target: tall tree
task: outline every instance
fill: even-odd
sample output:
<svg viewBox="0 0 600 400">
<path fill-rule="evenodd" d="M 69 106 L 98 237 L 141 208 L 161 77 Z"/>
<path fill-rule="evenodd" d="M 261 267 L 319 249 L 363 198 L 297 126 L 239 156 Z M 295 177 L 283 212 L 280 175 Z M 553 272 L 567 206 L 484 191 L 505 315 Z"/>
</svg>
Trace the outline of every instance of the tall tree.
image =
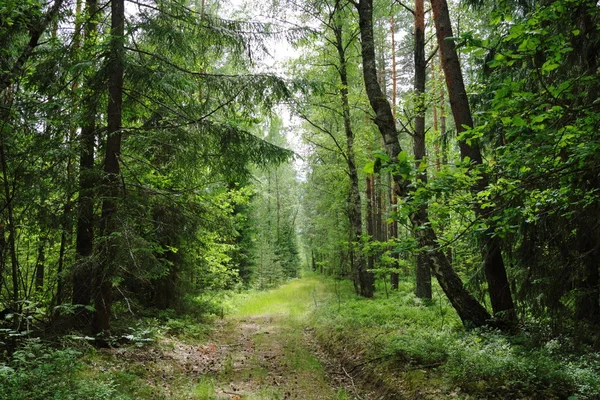
<svg viewBox="0 0 600 400">
<path fill-rule="evenodd" d="M 350 240 L 352 244 L 351 260 L 353 269 L 356 273 L 360 289 L 360 294 L 365 297 L 372 297 L 374 293 L 374 277 L 372 272 L 368 271 L 362 250 L 357 246 L 361 239 L 363 232 L 362 227 L 361 202 L 354 146 L 354 134 L 352 126 L 348 96 L 349 83 L 348 78 L 346 49 L 353 43 L 354 34 L 350 34 L 350 39 L 344 44 L 344 22 L 341 14 L 343 10 L 350 3 L 345 3 L 340 0 L 336 0 L 333 11 L 332 25 L 330 27 L 334 33 L 335 40 L 333 44 L 337 51 L 339 64 L 337 68 L 341 85 L 340 90 L 340 95 L 346 140 L 345 156 L 350 182 L 348 193 L 348 214 L 351 230 Z"/>
<path fill-rule="evenodd" d="M 436 235 L 429 222 L 426 207 L 420 212 L 410 212 L 410 219 L 416 234 L 420 247 L 425 250 L 431 264 L 432 270 L 445 293 L 465 325 L 472 326 L 480 326 L 485 325 L 490 316 L 483 306 L 466 290 L 460 278 L 452 268 L 445 255 L 438 247 Z M 372 108 L 375 113 L 374 121 L 382 136 L 387 154 L 393 163 L 398 164 L 403 161 L 398 157 L 402 152 L 395 123 L 389 102 L 384 95 L 377 79 L 373 33 L 373 0 L 360 0 L 356 5 L 359 15 L 359 23 L 361 35 L 363 72 L 364 81 L 367 95 Z M 399 186 L 399 196 L 405 197 L 409 195 L 408 188 L 409 182 L 397 169 L 393 174 L 394 180 Z M 401 168 L 400 164 L 395 168 Z"/>
<path fill-rule="evenodd" d="M 415 115 L 413 141 L 414 139 L 414 153 L 417 172 L 417 184 L 420 185 L 426 184 L 427 180 L 426 148 L 425 113 L 426 109 L 425 96 L 426 74 L 425 41 L 425 15 L 424 0 L 415 0 L 414 15 L 414 64 L 415 68 L 414 79 Z M 416 260 L 416 294 L 418 298 L 428 299 L 432 299 L 431 280 L 431 273 L 427 258 L 419 251 Z M 417 204 L 417 213 L 423 215 L 427 214 L 426 203 Z"/>
<path fill-rule="evenodd" d="M 73 304 L 89 305 L 91 300 L 91 281 L 89 277 L 93 262 L 92 258 L 94 239 L 94 205 L 96 181 L 94 172 L 96 125 L 96 115 L 98 104 L 98 97 L 95 93 L 95 83 L 97 79 L 92 73 L 88 73 L 83 86 L 87 94 L 83 100 L 81 121 L 79 161 L 79 189 L 76 236 L 76 264 L 72 276 L 72 300 Z M 91 52 L 97 36 L 98 5 L 96 0 L 87 0 L 84 13 L 85 17 L 82 54 L 84 58 L 91 56 Z"/>
<path fill-rule="evenodd" d="M 446 0 L 431 0 L 436 28 L 436 34 L 441 56 L 441 61 L 446 81 L 452 111 L 457 131 L 459 135 L 474 126 L 459 60 L 453 38 L 450 17 Z M 481 238 L 485 273 L 488 286 L 488 290 L 494 314 L 499 317 L 514 321 L 516 317 L 514 305 L 503 259 L 500 240 L 491 226 Z M 462 159 L 475 165 L 481 165 L 483 161 L 479 144 L 476 140 L 463 138 L 458 140 Z M 474 190 L 480 190 L 489 185 L 488 175 L 483 172 Z M 484 218 L 485 214 L 481 208 L 476 206 L 475 211 L 478 216 Z"/>
<path fill-rule="evenodd" d="M 120 168 L 119 159 L 121 151 L 123 108 L 124 55 L 125 13 L 124 0 L 111 0 L 111 9 L 110 50 L 107 69 L 108 79 L 107 136 L 104 163 L 104 196 L 102 204 L 101 229 L 103 236 L 103 242 L 101 246 L 101 259 L 94 275 L 94 303 L 95 311 L 92 326 L 93 333 L 103 335 L 108 334 L 110 327 L 110 315 L 112 300 L 112 280 L 116 266 L 118 243 L 116 236 L 119 229 L 117 213 L 120 194 Z"/>
</svg>

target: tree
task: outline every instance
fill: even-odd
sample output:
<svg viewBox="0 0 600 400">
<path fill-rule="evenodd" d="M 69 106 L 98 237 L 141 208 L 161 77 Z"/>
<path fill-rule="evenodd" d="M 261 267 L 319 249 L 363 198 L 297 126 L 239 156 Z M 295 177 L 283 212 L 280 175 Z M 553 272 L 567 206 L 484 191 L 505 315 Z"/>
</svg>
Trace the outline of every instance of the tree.
<svg viewBox="0 0 600 400">
<path fill-rule="evenodd" d="M 107 136 L 104 163 L 104 193 L 102 205 L 101 226 L 103 237 L 100 253 L 101 260 L 95 271 L 93 292 L 95 312 L 92 324 L 92 333 L 104 336 L 108 334 L 110 327 L 110 313 L 112 301 L 112 278 L 116 269 L 117 249 L 117 242 L 115 236 L 119 230 L 117 215 L 120 192 L 120 170 L 119 159 L 121 152 L 123 102 L 125 19 L 125 9 L 123 0 L 111 0 L 111 10 L 110 51 L 107 68 L 108 80 Z"/>
<path fill-rule="evenodd" d="M 93 263 L 94 225 L 94 193 L 96 184 L 95 161 L 96 115 L 98 104 L 98 96 L 96 96 L 95 83 L 98 79 L 92 72 L 88 72 L 83 87 L 89 91 L 83 100 L 82 108 L 80 142 L 79 169 L 79 178 L 76 237 L 76 264 L 73 269 L 72 280 L 72 300 L 73 304 L 89 305 L 92 297 L 91 288 L 91 281 L 88 276 L 89 272 L 94 269 L 89 267 L 89 263 Z M 97 33 L 98 6 L 96 0 L 87 0 L 84 14 L 85 18 L 82 57 L 84 59 L 92 55 L 91 49 L 95 44 Z"/>
<path fill-rule="evenodd" d="M 361 35 L 363 72 L 366 92 L 375 115 L 374 120 L 382 136 L 387 154 L 393 164 L 399 164 L 396 168 L 401 168 L 402 161 L 399 157 L 402 151 L 390 105 L 383 93 L 377 80 L 373 34 L 373 0 L 362 0 L 356 4 L 358 10 Z M 410 217 L 412 226 L 415 230 L 420 247 L 426 251 L 436 278 L 465 325 L 476 326 L 484 326 L 489 318 L 488 313 L 464 287 L 460 278 L 452 268 L 445 255 L 437 246 L 437 238 L 431 227 L 426 213 L 411 213 Z M 409 182 L 397 169 L 393 174 L 394 180 L 398 186 L 399 196 L 404 197 L 409 194 L 407 190 Z"/>
<path fill-rule="evenodd" d="M 357 276 L 361 295 L 365 297 L 372 297 L 374 292 L 374 278 L 373 273 L 367 270 L 364 257 L 361 250 L 355 251 L 354 248 L 359 241 L 363 233 L 362 227 L 361 204 L 354 146 L 354 135 L 350 113 L 350 106 L 348 98 L 348 87 L 349 87 L 346 50 L 353 42 L 356 33 L 351 33 L 348 42 L 344 44 L 343 19 L 341 14 L 343 10 L 349 3 L 344 4 L 340 1 L 336 1 L 332 13 L 333 24 L 329 28 L 333 30 L 335 40 L 333 44 L 337 51 L 339 64 L 337 68 L 341 85 L 340 94 L 346 141 L 345 157 L 347 165 L 350 182 L 348 194 L 348 217 L 351 228 L 350 241 L 353 245 L 350 255 L 352 266 Z"/>
<path fill-rule="evenodd" d="M 423 0 L 415 0 L 414 15 L 414 63 L 415 67 L 414 82 L 415 110 L 414 133 L 413 137 L 414 143 L 414 154 L 417 171 L 417 185 L 426 184 L 427 180 L 426 153 L 425 108 L 426 110 L 425 95 L 426 73 L 425 44 L 425 12 Z M 431 273 L 427 258 L 422 253 L 417 253 L 416 266 L 416 293 L 417 297 L 425 299 L 431 299 Z M 420 220 L 427 214 L 427 204 L 418 204 L 416 213 L 421 214 Z"/>
<path fill-rule="evenodd" d="M 459 135 L 474 126 L 459 61 L 453 40 L 449 39 L 453 37 L 447 3 L 443 0 L 431 0 L 432 9 L 436 26 L 436 31 L 441 58 L 442 67 L 444 71 L 451 106 L 457 130 Z M 502 254 L 500 241 L 491 228 L 486 231 L 481 240 L 484 256 L 484 268 L 488 285 L 489 293 L 494 315 L 513 321 L 517 319 Z M 462 161 L 476 165 L 482 165 L 483 161 L 479 145 L 476 140 L 472 145 L 471 139 L 463 138 L 459 140 Z M 489 183 L 487 174 L 483 173 L 476 186 L 475 190 L 483 190 Z M 484 212 L 477 206 L 475 211 L 478 216 L 483 216 Z"/>
</svg>

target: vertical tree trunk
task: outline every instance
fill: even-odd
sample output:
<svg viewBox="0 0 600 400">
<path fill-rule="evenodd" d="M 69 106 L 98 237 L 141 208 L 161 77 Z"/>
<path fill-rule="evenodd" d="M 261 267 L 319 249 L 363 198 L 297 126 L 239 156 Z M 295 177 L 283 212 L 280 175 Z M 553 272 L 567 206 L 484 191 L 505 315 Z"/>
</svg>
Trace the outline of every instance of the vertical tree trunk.
<svg viewBox="0 0 600 400">
<path fill-rule="evenodd" d="M 94 205 L 96 178 L 94 171 L 96 117 L 97 105 L 96 96 L 88 96 L 84 101 L 84 111 L 80 137 L 79 184 L 76 243 L 76 264 L 72 276 L 72 285 L 73 289 L 72 298 L 72 304 L 89 305 L 92 297 L 92 282 L 89 278 L 93 269 L 92 259 L 94 239 Z M 90 47 L 93 43 L 97 29 L 97 15 L 98 9 L 97 0 L 86 0 L 86 21 L 84 35 L 84 53 L 88 53 Z M 90 89 L 92 85 L 90 77 L 84 85 Z M 84 314 L 83 309 L 80 314 Z"/>
<path fill-rule="evenodd" d="M 110 319 L 112 279 L 115 267 L 114 263 L 118 252 L 118 244 L 114 235 L 118 230 L 117 212 L 118 208 L 120 167 L 118 159 L 121 149 L 122 106 L 123 96 L 124 64 L 124 0 L 111 0 L 111 32 L 110 55 L 108 70 L 108 79 L 107 139 L 104 166 L 105 197 L 102 206 L 102 230 L 104 237 L 102 247 L 102 260 L 96 271 L 95 277 L 94 298 L 95 311 L 92 326 L 93 333 L 105 336 L 110 330 Z"/>
<path fill-rule="evenodd" d="M 446 80 L 452 110 L 458 135 L 467 129 L 473 127 L 473 122 L 456 48 L 453 40 L 448 40 L 453 34 L 446 0 L 431 0 L 435 23 L 437 39 L 440 50 L 442 66 Z M 502 257 L 500 240 L 494 234 L 492 227 L 480 237 L 484 261 L 484 268 L 491 302 L 494 315 L 512 321 L 516 320 L 516 314 L 504 263 Z M 459 143 L 462 160 L 468 159 L 476 165 L 482 164 L 482 156 L 478 142 L 471 144 L 461 139 Z M 480 190 L 488 185 L 488 177 L 482 175 L 475 190 Z M 475 212 L 481 216 L 482 212 L 477 206 Z"/>
<path fill-rule="evenodd" d="M 361 286 L 361 279 L 358 277 L 368 274 L 364 256 L 361 247 L 361 238 L 363 233 L 362 222 L 362 206 L 361 202 L 358 175 L 355 158 L 354 141 L 354 133 L 352 129 L 348 91 L 349 85 L 347 71 L 346 48 L 343 41 L 343 22 L 340 16 L 336 14 L 333 28 L 336 40 L 335 44 L 337 49 L 339 66 L 338 71 L 341 85 L 340 94 L 346 139 L 346 158 L 350 182 L 348 196 L 348 209 L 347 213 L 350 225 L 350 243 L 352 268 L 354 280 Z M 369 293 L 369 290 L 363 289 L 359 289 L 361 293 Z M 339 3 L 337 2 L 335 12 L 339 12 Z"/>
<path fill-rule="evenodd" d="M 396 116 L 397 94 L 397 77 L 395 41 L 395 20 L 393 15 L 391 18 L 391 35 L 392 57 L 392 114 L 395 121 Z M 391 174 L 390 175 L 390 209 L 391 213 L 397 205 L 397 198 L 396 192 L 397 188 L 393 181 Z M 398 223 L 396 219 L 392 217 L 392 221 L 389 227 L 389 237 L 395 242 L 398 237 Z M 392 290 L 397 290 L 399 285 L 399 272 L 392 272 L 390 278 Z M 393 257 L 396 261 L 394 268 L 399 268 L 399 253 L 393 252 Z"/>
<path fill-rule="evenodd" d="M 597 205 L 585 211 L 584 215 L 578 224 L 577 235 L 577 241 L 579 248 L 579 253 L 582 254 L 582 269 L 579 280 L 576 284 L 578 290 L 575 302 L 575 316 L 578 321 L 584 321 L 593 325 L 600 325 L 600 235 L 598 232 L 597 223 L 600 210 Z"/>
<path fill-rule="evenodd" d="M 442 165 L 448 165 L 448 139 L 446 127 L 446 116 L 445 91 L 443 87 L 440 87 L 439 113 L 440 123 L 441 152 L 442 161 Z M 441 68 L 441 51 L 438 51 L 440 68 Z"/>
<path fill-rule="evenodd" d="M 436 167 L 436 172 L 441 172 L 441 159 L 440 150 L 441 132 L 439 131 L 438 114 L 438 106 L 434 100 L 432 104 L 433 118 L 433 129 L 436 136 L 434 144 L 435 157 Z M 435 96 L 435 88 L 437 83 L 436 70 L 436 64 L 434 60 L 431 65 L 431 70 L 432 80 Z"/>
<path fill-rule="evenodd" d="M 466 326 L 483 326 L 489 318 L 489 314 L 465 288 L 462 282 L 456 273 L 451 267 L 444 253 L 437 248 L 437 239 L 426 214 L 422 215 L 411 215 L 411 222 L 415 229 L 418 242 L 421 248 L 425 250 L 437 279 L 461 319 Z M 362 47 L 363 74 L 366 92 L 375 115 L 374 121 L 382 136 L 387 153 L 393 162 L 398 162 L 398 156 L 402 150 L 398 139 L 398 135 L 389 103 L 383 94 L 377 80 L 373 34 L 373 7 L 372 0 L 362 0 L 357 4 L 358 8 Z M 400 195 L 406 196 L 409 182 L 396 173 L 394 179 L 399 188 Z"/>
<path fill-rule="evenodd" d="M 374 237 L 375 229 L 373 208 L 374 204 L 373 197 L 373 176 L 372 174 L 366 177 L 366 197 L 367 201 L 366 208 L 366 222 L 367 234 L 369 237 L 369 241 L 373 241 Z M 371 251 L 367 256 L 367 267 L 364 271 L 359 271 L 359 278 L 361 295 L 364 297 L 373 297 L 374 291 L 374 277 L 372 273 L 367 271 L 374 269 L 374 257 Z"/>
<path fill-rule="evenodd" d="M 417 185 L 421 185 L 427 183 L 427 171 L 424 164 L 426 155 L 425 130 L 425 113 L 426 109 L 425 100 L 426 69 L 425 48 L 425 21 L 424 0 L 415 0 L 414 17 L 414 30 L 415 34 L 414 43 L 414 53 L 415 73 L 414 80 L 415 112 L 414 153 L 417 171 Z M 420 251 L 416 257 L 416 296 L 423 299 L 432 299 L 431 278 L 431 272 L 427 258 Z M 421 215 L 420 219 L 427 214 L 427 204 L 419 204 L 416 213 Z"/>
<path fill-rule="evenodd" d="M 0 286 L 5 284 L 4 279 L 4 275 L 6 264 L 6 253 L 7 247 L 5 227 L 5 223 L 0 223 Z"/>
<path fill-rule="evenodd" d="M 43 237 L 39 239 L 38 248 L 38 254 L 36 262 L 35 271 L 35 292 L 42 292 L 44 283 L 45 273 L 45 246 L 47 238 Z"/>
<path fill-rule="evenodd" d="M 19 300 L 19 289 L 18 280 L 19 270 L 18 259 L 16 251 L 16 233 L 13 206 L 13 195 L 11 194 L 5 148 L 4 132 L 0 132 L 0 165 L 2 169 L 2 174 L 7 213 L 8 215 L 8 229 L 9 233 L 8 242 L 11 260 L 12 286 L 12 300 L 15 306 Z"/>
</svg>

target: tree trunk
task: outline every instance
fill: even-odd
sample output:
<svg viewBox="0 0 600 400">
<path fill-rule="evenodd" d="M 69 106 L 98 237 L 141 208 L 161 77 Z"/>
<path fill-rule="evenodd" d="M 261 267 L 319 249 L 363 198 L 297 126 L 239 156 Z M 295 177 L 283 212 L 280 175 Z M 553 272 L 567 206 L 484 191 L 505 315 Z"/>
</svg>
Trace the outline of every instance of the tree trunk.
<svg viewBox="0 0 600 400">
<path fill-rule="evenodd" d="M 397 93 L 397 79 L 395 33 L 395 20 L 393 15 L 390 22 L 391 28 L 392 66 L 392 114 L 395 121 L 396 115 Z M 396 190 L 396 185 L 392 183 L 393 179 L 389 174 L 390 186 L 390 212 L 392 212 L 397 205 Z M 392 222 L 389 225 L 389 237 L 395 242 L 398 237 L 398 223 L 396 218 L 392 218 Z M 393 290 L 397 290 L 399 285 L 399 272 L 392 272 L 390 278 L 391 287 Z M 392 266 L 397 269 L 399 266 L 399 253 L 394 251 L 391 256 L 396 260 L 396 264 Z"/>
<path fill-rule="evenodd" d="M 416 213 L 411 216 L 411 222 L 415 230 L 419 244 L 429 259 L 434 273 L 442 288 L 465 325 L 474 327 L 484 325 L 489 318 L 489 314 L 464 287 L 459 277 L 451 267 L 445 255 L 437 248 L 437 238 L 430 225 L 426 212 L 424 214 Z M 372 0 L 361 0 L 358 4 L 359 21 L 362 45 L 363 74 L 366 92 L 375 115 L 374 121 L 382 136 L 387 154 L 393 162 L 398 162 L 398 156 L 402 150 L 400 145 L 393 115 L 389 103 L 383 94 L 377 80 L 373 34 L 373 7 Z M 399 188 L 399 195 L 406 196 L 409 182 L 396 172 L 393 176 Z"/>
<path fill-rule="evenodd" d="M 111 32 L 110 55 L 108 70 L 109 75 L 108 92 L 107 127 L 107 137 L 104 170 L 105 196 L 102 206 L 101 228 L 104 236 L 101 263 L 97 267 L 95 276 L 94 299 L 95 311 L 92 323 L 92 332 L 103 337 L 108 334 L 110 327 L 110 312 L 112 300 L 111 292 L 116 258 L 118 250 L 118 244 L 114 234 L 118 231 L 117 212 L 118 208 L 120 167 L 118 159 L 121 149 L 122 106 L 123 96 L 124 64 L 124 0 L 111 0 Z"/>
<path fill-rule="evenodd" d="M 45 248 L 47 237 L 40 237 L 38 244 L 38 254 L 36 262 L 35 271 L 35 292 L 42 292 L 44 283 L 45 273 Z"/>
<path fill-rule="evenodd" d="M 363 297 L 373 297 L 374 291 L 374 278 L 373 274 L 367 271 L 374 269 L 374 257 L 371 251 L 367 256 L 367 267 L 364 271 L 359 271 L 360 293 Z M 373 195 L 373 176 L 372 174 L 366 177 L 366 197 L 367 201 L 366 208 L 366 221 L 367 233 L 370 242 L 374 240 L 374 230 L 375 232 L 373 206 L 374 206 Z"/>
<path fill-rule="evenodd" d="M 4 186 L 4 193 L 6 204 L 6 208 L 8 215 L 8 230 L 9 234 L 8 241 L 12 270 L 12 300 L 15 306 L 19 300 L 19 293 L 18 276 L 19 272 L 18 259 L 16 251 L 15 237 L 16 235 L 13 206 L 13 198 L 14 193 L 11 195 L 10 185 L 8 175 L 8 168 L 6 158 L 4 132 L 0 132 L 0 165 L 2 169 L 2 175 Z"/>
<path fill-rule="evenodd" d="M 354 146 L 354 133 L 352 129 L 349 100 L 348 99 L 348 88 L 347 63 L 344 43 L 343 42 L 343 23 L 338 16 L 336 16 L 334 30 L 338 55 L 339 66 L 338 70 L 341 84 L 340 94 L 342 106 L 342 112 L 346 137 L 346 158 L 350 182 L 348 196 L 348 208 L 347 213 L 350 225 L 350 243 L 353 277 L 357 277 L 369 274 L 366 270 L 365 258 L 361 248 L 361 238 L 363 233 L 362 226 L 362 207 L 360 195 L 358 172 L 356 166 Z M 369 293 L 369 291 L 361 288 L 360 293 Z M 357 279 L 359 286 L 362 286 L 362 281 Z"/>
<path fill-rule="evenodd" d="M 436 168 L 436 172 L 441 172 L 441 159 L 440 150 L 441 132 L 439 131 L 438 114 L 438 106 L 434 100 L 432 104 L 433 118 L 433 130 L 436 137 L 434 143 L 435 160 Z M 431 70 L 432 80 L 434 91 L 437 83 L 436 70 L 436 65 L 435 61 L 432 61 Z"/>
<path fill-rule="evenodd" d="M 414 39 L 414 54 L 415 72 L 414 81 L 415 111 L 414 154 L 417 171 L 417 185 L 419 186 L 427 183 L 427 171 L 424 164 L 426 155 L 425 132 L 425 95 L 426 73 L 425 46 L 425 21 L 424 0 L 415 0 L 414 17 L 415 38 Z M 427 258 L 419 252 L 416 258 L 416 296 L 423 299 L 432 299 L 431 276 L 431 272 Z M 427 204 L 419 204 L 417 213 L 425 216 L 427 213 Z"/>
<path fill-rule="evenodd" d="M 600 325 L 600 235 L 598 231 L 597 223 L 600 210 L 597 205 L 592 207 L 584 212 L 582 220 L 578 223 L 577 234 L 577 241 L 579 248 L 579 252 L 582 256 L 582 272 L 576 284 L 578 291 L 575 303 L 575 316 L 578 321 L 584 321 L 593 325 Z"/>
<path fill-rule="evenodd" d="M 90 278 L 91 274 L 94 269 L 92 259 L 94 239 L 94 205 L 96 178 L 94 171 L 96 118 L 97 104 L 96 96 L 90 94 L 84 101 L 84 110 L 80 136 L 79 187 L 77 222 L 76 245 L 76 263 L 72 276 L 72 284 L 73 288 L 72 299 L 73 304 L 78 304 L 86 306 L 90 304 L 92 295 L 92 282 Z M 95 39 L 97 28 L 96 15 L 98 11 L 97 0 L 86 0 L 86 20 L 84 36 L 84 51 L 86 54 Z M 89 90 L 92 86 L 91 77 L 84 84 Z M 81 317 L 86 314 L 82 308 L 79 313 Z"/>
<path fill-rule="evenodd" d="M 473 128 L 473 121 L 466 92 L 456 48 L 453 40 L 448 40 L 453 34 L 446 0 L 431 0 L 435 23 L 437 39 L 440 50 L 441 60 L 449 96 L 458 136 L 467 129 Z M 484 261 L 484 268 L 491 302 L 494 315 L 512 321 L 516 320 L 516 315 L 502 254 L 500 240 L 494 234 L 493 228 L 489 228 L 480 239 Z M 482 159 L 479 143 L 470 144 L 464 140 L 460 140 L 459 144 L 462 160 L 469 159 L 474 165 L 482 165 Z M 489 184 L 488 177 L 484 175 L 480 179 L 474 190 L 481 190 Z M 479 217 L 483 215 L 480 208 L 476 207 L 475 211 Z"/>
</svg>

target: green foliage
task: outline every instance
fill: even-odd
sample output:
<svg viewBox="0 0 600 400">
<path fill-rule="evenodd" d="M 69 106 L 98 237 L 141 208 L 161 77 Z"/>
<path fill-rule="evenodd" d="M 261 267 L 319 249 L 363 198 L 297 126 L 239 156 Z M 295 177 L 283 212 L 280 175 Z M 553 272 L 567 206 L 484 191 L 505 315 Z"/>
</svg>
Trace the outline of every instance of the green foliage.
<svg viewBox="0 0 600 400">
<path fill-rule="evenodd" d="M 402 280 L 398 291 L 390 294 L 389 299 L 382 295 L 374 300 L 366 300 L 353 296 L 350 281 L 341 286 L 341 304 L 337 298 L 332 298 L 315 313 L 313 324 L 322 343 L 330 350 L 344 349 L 342 354 L 364 354 L 360 358 L 352 361 L 357 364 L 374 359 L 383 364 L 376 367 L 381 380 L 392 379 L 386 374 L 399 374 L 412 382 L 415 369 L 426 373 L 429 384 L 438 385 L 431 391 L 450 391 L 456 387 L 476 397 L 484 397 L 491 393 L 505 397 L 567 397 L 573 395 L 583 399 L 593 399 L 600 383 L 597 378 L 599 353 L 574 355 L 568 344 L 555 339 L 542 342 L 529 338 L 526 332 L 511 337 L 494 330 L 480 330 L 465 332 L 451 307 L 435 300 L 430 304 L 424 304 L 412 294 L 412 285 Z"/>
<path fill-rule="evenodd" d="M 0 399 L 11 400 L 29 399 L 34 400 L 44 400 L 48 399 L 63 400 L 70 400 L 87 399 L 91 400 L 112 399 L 126 400 L 130 398 L 119 395 L 114 384 L 110 382 L 90 381 L 79 375 L 83 365 L 78 360 L 80 353 L 68 349 L 64 350 L 53 349 L 34 339 L 23 344 L 23 346 L 13 353 L 11 359 L 7 362 L 0 364 Z"/>
</svg>

